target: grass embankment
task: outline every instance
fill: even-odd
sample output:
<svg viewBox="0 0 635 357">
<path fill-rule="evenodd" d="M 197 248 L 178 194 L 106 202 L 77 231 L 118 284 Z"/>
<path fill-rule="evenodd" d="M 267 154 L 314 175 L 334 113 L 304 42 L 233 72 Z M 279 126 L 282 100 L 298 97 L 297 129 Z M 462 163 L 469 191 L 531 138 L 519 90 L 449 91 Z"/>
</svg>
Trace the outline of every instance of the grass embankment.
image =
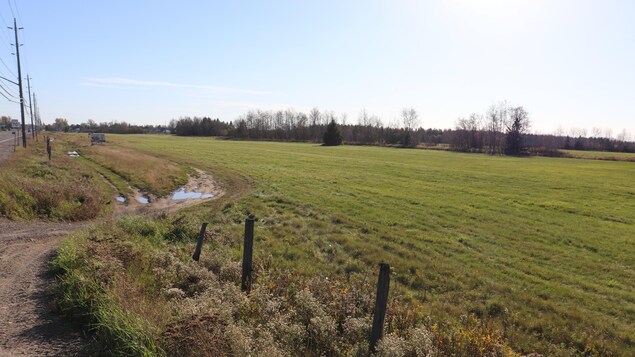
<svg viewBox="0 0 635 357">
<path fill-rule="evenodd" d="M 132 185 L 146 192 L 152 193 L 158 196 L 163 196 L 170 193 L 180 186 L 187 183 L 187 175 L 188 171 L 184 167 L 172 162 L 160 159 L 154 156 L 142 153 L 126 148 L 100 144 L 87 147 L 84 153 L 85 156 L 99 165 L 109 170 L 123 178 Z"/>
<path fill-rule="evenodd" d="M 10 159 L 0 163 L 0 215 L 16 220 L 29 220 L 37 218 L 58 221 L 80 221 L 94 218 L 108 213 L 110 209 L 108 205 L 112 192 L 102 179 L 92 170 L 66 155 L 66 143 L 61 136 L 55 136 L 58 140 L 54 141 L 53 160 L 48 162 L 43 137 L 37 142 L 31 142 L 27 150 L 19 149 Z"/>
<path fill-rule="evenodd" d="M 496 331 L 517 351 L 561 355 L 627 355 L 635 346 L 635 244 L 635 189 L 632 184 L 635 168 L 632 163 L 534 157 L 516 158 L 446 152 L 362 147 L 323 147 L 305 144 L 224 141 L 208 139 L 159 136 L 109 136 L 116 144 L 214 173 L 229 194 L 221 201 L 185 209 L 192 225 L 208 220 L 218 236 L 229 242 L 231 261 L 238 260 L 243 218 L 249 213 L 257 215 L 256 261 L 303 280 L 328 275 L 332 281 L 352 275 L 374 284 L 376 263 L 388 261 L 395 269 L 391 306 L 409 305 L 416 316 L 426 316 L 447 331 L 456 331 L 467 321 L 478 321 Z M 145 292 L 156 292 L 153 279 L 142 278 L 127 283 Z M 269 269 L 260 269 L 258 281 L 277 281 L 267 278 Z M 168 330 L 165 322 L 151 324 L 158 333 Z M 172 319 L 187 307 L 176 305 Z M 190 254 L 191 243 L 181 256 L 184 262 Z M 205 293 L 197 292 L 191 299 L 202 298 Z M 152 261 L 148 266 L 158 268 L 162 265 Z M 398 334 L 394 324 L 387 331 Z"/>
<path fill-rule="evenodd" d="M 194 246 L 192 237 L 196 236 L 196 224 L 185 217 L 155 220 L 127 217 L 74 235 L 65 241 L 52 265 L 60 277 L 58 301 L 65 312 L 79 318 L 92 327 L 94 342 L 85 353 L 98 355 L 239 356 L 367 356 L 375 286 L 359 273 L 326 281 L 320 276 L 304 279 L 288 271 L 276 269 L 273 258 L 259 255 L 256 268 L 258 279 L 249 295 L 240 291 L 241 266 L 237 254 L 239 246 L 235 237 L 215 231 L 210 234 L 200 262 L 193 262 L 191 256 Z M 378 347 L 378 356 L 415 355 L 507 356 L 514 355 L 504 343 L 502 335 L 490 326 L 477 324 L 474 320 L 466 319 L 462 325 L 449 328 L 424 319 L 414 306 L 392 299 L 387 319 L 391 331 Z M 215 218 L 241 220 L 242 212 L 229 208 Z"/>
</svg>

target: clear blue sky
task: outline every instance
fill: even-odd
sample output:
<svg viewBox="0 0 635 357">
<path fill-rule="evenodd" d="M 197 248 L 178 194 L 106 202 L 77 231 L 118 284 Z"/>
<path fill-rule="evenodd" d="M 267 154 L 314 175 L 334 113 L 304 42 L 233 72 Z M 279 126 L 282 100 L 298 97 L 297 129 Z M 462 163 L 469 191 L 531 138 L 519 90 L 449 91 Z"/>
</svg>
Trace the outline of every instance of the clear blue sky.
<svg viewBox="0 0 635 357">
<path fill-rule="evenodd" d="M 13 19 L 11 4 L 22 30 L 24 74 L 30 73 L 45 123 L 64 116 L 72 123 L 94 120 L 160 124 L 181 116 L 209 116 L 229 120 L 251 108 L 308 110 L 315 106 L 348 115 L 348 122 L 355 122 L 361 108 L 380 116 L 386 124 L 397 120 L 401 107 L 415 107 L 424 127 L 452 128 L 458 117 L 485 111 L 490 104 L 505 99 L 513 104 L 525 106 L 530 113 L 534 131 L 553 132 L 558 126 L 611 129 L 614 136 L 625 128 L 635 137 L 635 0 L 544 0 L 280 1 L 50 1 L 0 0 L 0 33 L 0 57 L 10 69 L 0 63 L 0 75 L 11 76 L 15 69 L 15 57 L 11 55 L 12 32 L 4 26 Z M 0 98 L 0 113 L 19 117 L 18 105 Z"/>
</svg>

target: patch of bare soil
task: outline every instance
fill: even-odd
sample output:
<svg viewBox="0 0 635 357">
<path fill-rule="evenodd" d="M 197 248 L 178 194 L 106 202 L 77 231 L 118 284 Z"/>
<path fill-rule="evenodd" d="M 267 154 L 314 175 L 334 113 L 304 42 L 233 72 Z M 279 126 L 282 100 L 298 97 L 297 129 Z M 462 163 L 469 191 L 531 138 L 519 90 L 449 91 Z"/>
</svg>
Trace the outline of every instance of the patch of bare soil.
<svg viewBox="0 0 635 357">
<path fill-rule="evenodd" d="M 54 281 L 49 271 L 49 261 L 54 255 L 64 235 L 83 226 L 79 224 L 57 223 L 21 223 L 0 219 L 0 356 L 70 356 L 77 355 L 82 341 L 79 330 L 63 319 L 55 310 L 51 291 Z"/>
</svg>

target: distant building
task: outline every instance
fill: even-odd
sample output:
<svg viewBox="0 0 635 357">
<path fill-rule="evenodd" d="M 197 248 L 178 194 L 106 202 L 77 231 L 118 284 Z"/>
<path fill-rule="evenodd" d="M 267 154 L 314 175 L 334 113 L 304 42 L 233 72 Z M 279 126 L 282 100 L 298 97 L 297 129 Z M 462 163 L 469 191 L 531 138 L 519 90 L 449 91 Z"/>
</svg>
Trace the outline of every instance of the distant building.
<svg viewBox="0 0 635 357">
<path fill-rule="evenodd" d="M 104 133 L 93 133 L 89 134 L 91 141 L 91 143 L 102 143 L 106 142 L 106 138 Z"/>
</svg>

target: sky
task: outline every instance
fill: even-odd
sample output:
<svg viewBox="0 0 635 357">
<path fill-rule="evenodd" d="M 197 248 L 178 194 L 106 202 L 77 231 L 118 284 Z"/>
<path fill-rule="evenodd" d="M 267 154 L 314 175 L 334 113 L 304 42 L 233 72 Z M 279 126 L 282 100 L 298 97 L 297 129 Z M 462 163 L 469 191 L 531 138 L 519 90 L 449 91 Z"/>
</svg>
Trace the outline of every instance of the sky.
<svg viewBox="0 0 635 357">
<path fill-rule="evenodd" d="M 398 123 L 402 107 L 416 108 L 422 127 L 453 128 L 458 118 L 485 112 L 490 105 L 505 100 L 514 105 L 522 105 L 529 111 L 533 132 L 552 133 L 560 129 L 568 134 L 573 128 L 586 129 L 589 135 L 594 127 L 614 136 L 624 130 L 635 140 L 635 0 L 526 0 L 256 1 L 88 1 L 0 0 L 0 75 L 16 81 L 17 76 L 13 31 L 6 28 L 17 17 L 21 47 L 23 77 L 30 74 L 44 123 L 51 123 L 56 118 L 66 118 L 70 123 L 120 121 L 138 124 L 163 124 L 183 116 L 206 116 L 229 121 L 251 109 L 308 111 L 314 107 L 347 115 L 347 123 L 354 123 L 362 109 L 382 118 L 384 124 Z M 19 105 L 0 97 L 0 114 L 19 118 Z M 5 81 L 3 85 L 17 97 L 17 86 Z"/>
</svg>

